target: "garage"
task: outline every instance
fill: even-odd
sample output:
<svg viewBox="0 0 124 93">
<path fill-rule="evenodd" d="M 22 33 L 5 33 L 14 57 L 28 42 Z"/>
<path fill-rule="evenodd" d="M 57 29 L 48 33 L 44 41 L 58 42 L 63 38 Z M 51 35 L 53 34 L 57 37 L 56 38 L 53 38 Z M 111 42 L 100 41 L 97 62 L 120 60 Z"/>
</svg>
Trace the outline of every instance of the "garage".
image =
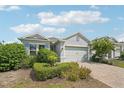
<svg viewBox="0 0 124 93">
<path fill-rule="evenodd" d="M 65 57 L 64 61 L 68 62 L 72 61 L 81 62 L 89 60 L 88 59 L 88 48 L 86 47 L 75 47 L 69 46 L 65 46 L 65 50 L 64 53 Z"/>
</svg>

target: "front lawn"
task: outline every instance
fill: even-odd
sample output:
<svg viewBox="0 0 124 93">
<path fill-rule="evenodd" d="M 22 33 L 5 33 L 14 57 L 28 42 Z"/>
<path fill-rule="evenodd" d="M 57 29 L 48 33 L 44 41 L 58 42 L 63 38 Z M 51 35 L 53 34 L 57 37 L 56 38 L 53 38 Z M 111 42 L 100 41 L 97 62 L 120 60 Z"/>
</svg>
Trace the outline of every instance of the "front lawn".
<svg viewBox="0 0 124 93">
<path fill-rule="evenodd" d="M 124 61 L 120 60 L 112 60 L 111 59 L 112 65 L 124 68 Z"/>
</svg>

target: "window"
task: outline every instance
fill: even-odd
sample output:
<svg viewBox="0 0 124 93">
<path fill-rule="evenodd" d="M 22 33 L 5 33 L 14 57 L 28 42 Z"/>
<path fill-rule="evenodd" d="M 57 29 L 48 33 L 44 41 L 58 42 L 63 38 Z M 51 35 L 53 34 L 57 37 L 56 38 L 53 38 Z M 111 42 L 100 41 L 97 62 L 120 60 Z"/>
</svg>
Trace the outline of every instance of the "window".
<svg viewBox="0 0 124 93">
<path fill-rule="evenodd" d="M 34 44 L 30 44 L 30 55 L 36 55 L 36 45 Z"/>
</svg>

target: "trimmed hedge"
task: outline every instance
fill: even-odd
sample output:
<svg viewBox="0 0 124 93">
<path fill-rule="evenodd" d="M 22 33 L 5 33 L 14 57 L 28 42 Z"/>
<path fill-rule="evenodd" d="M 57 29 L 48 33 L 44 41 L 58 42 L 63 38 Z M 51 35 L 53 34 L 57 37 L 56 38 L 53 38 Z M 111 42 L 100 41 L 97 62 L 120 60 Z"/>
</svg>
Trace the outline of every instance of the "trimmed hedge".
<svg viewBox="0 0 124 93">
<path fill-rule="evenodd" d="M 44 80 L 51 79 L 55 77 L 64 78 L 68 80 L 75 81 L 79 79 L 81 76 L 81 79 L 84 79 L 82 78 L 84 75 L 88 75 L 84 77 L 87 77 L 90 73 L 89 71 L 91 70 L 86 69 L 86 71 L 84 67 L 84 70 L 85 74 L 84 73 L 82 77 L 80 73 L 83 72 L 79 70 L 81 70 L 78 64 L 78 63 L 71 62 L 69 63 L 64 63 L 58 64 L 55 66 L 51 67 L 49 64 L 45 63 L 35 63 L 33 67 L 33 69 L 35 73 L 37 80 Z"/>
<path fill-rule="evenodd" d="M 1 71 L 16 70 L 20 68 L 21 66 L 21 62 L 22 62 L 25 57 L 26 59 L 26 55 L 24 47 L 22 44 L 13 43 L 11 44 L 0 45 L 0 71 Z"/>
</svg>

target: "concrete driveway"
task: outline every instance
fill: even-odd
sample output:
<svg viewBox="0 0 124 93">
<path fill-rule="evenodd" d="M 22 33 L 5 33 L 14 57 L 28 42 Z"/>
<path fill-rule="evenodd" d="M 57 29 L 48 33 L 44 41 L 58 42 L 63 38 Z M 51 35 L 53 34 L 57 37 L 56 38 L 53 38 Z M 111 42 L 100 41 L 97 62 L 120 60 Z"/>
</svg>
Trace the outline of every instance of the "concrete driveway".
<svg viewBox="0 0 124 93">
<path fill-rule="evenodd" d="M 105 64 L 97 63 L 87 62 L 83 62 L 85 63 L 78 63 L 82 66 L 84 66 L 91 69 L 92 70 L 91 75 L 92 77 L 110 86 L 116 88 L 124 88 L 124 68 L 122 68 L 118 67 Z"/>
</svg>

